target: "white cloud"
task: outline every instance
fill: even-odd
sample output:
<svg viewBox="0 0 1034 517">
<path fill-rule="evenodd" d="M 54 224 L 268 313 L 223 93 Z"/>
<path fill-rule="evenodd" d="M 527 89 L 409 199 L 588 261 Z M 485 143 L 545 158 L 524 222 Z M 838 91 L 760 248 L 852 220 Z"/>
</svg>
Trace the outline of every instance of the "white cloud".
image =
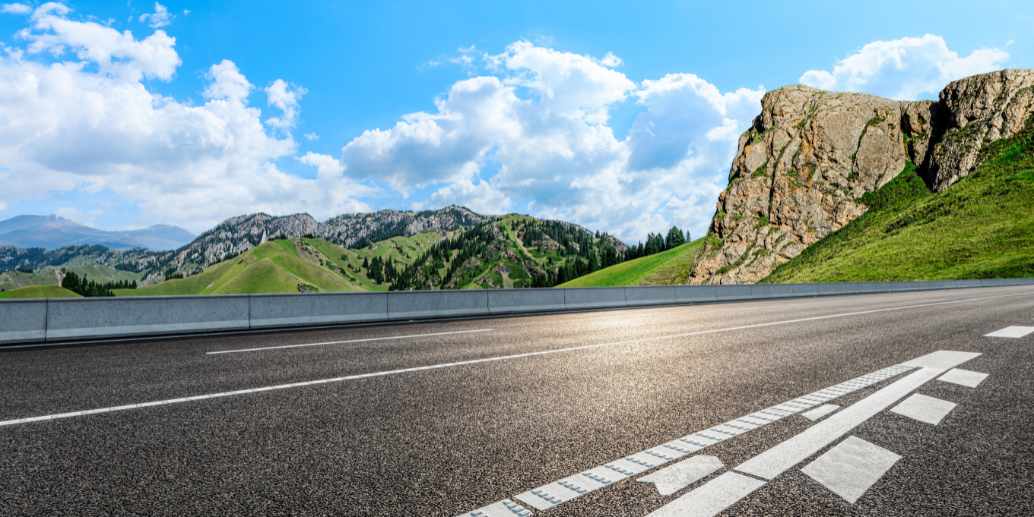
<svg viewBox="0 0 1034 517">
<path fill-rule="evenodd" d="M 304 134 L 304 138 L 308 141 L 312 142 L 318 140 L 320 136 L 317 132 L 309 132 Z"/>
<path fill-rule="evenodd" d="M 801 83 L 823 89 L 849 91 L 861 91 L 898 99 L 911 99 L 934 95 L 949 82 L 966 76 L 1000 69 L 1010 55 L 1001 49 L 978 49 L 965 56 L 949 48 L 944 39 L 937 35 L 927 34 L 920 37 L 908 37 L 892 40 L 875 41 L 867 44 L 853 54 L 837 62 L 831 70 L 808 70 L 800 78 Z"/>
<path fill-rule="evenodd" d="M 281 111 L 281 116 L 268 118 L 266 123 L 273 127 L 286 130 L 292 129 L 295 125 L 301 99 L 308 92 L 305 88 L 295 85 L 290 85 L 282 79 L 277 79 L 265 89 L 268 105 L 272 106 Z"/>
<path fill-rule="evenodd" d="M 382 179 L 404 194 L 429 185 L 433 190 L 428 199 L 413 204 L 419 207 L 457 203 L 490 213 L 515 210 L 577 222 L 598 229 L 611 231 L 628 240 L 640 239 L 675 223 L 701 234 L 712 213 L 716 196 L 724 186 L 737 137 L 758 111 L 762 90 L 723 91 L 691 74 L 674 74 L 638 85 L 610 67 L 617 65 L 616 57 L 592 58 L 517 41 L 500 54 L 486 56 L 486 74 L 455 82 L 446 96 L 436 101 L 436 111 L 406 114 L 390 129 L 370 129 L 343 146 L 342 159 L 352 175 Z M 609 123 L 609 110 L 633 98 L 641 108 L 628 138 L 618 139 Z"/>
<path fill-rule="evenodd" d="M 134 207 L 143 220 L 176 224 L 200 231 L 227 217 L 257 211 L 284 213 L 307 211 L 320 218 L 368 207 L 358 199 L 374 191 L 342 175 L 344 168 L 333 157 L 303 156 L 301 162 L 317 168 L 316 178 L 308 179 L 283 172 L 276 163 L 294 156 L 297 149 L 290 132 L 264 124 L 262 110 L 247 103 L 253 85 L 232 61 L 224 60 L 208 68 L 202 105 L 184 103 L 151 91 L 142 81 L 147 77 L 170 78 L 180 62 L 172 40 L 159 30 L 143 39 L 92 22 L 69 19 L 70 11 L 57 3 L 38 7 L 25 44 L 35 51 L 0 55 L 0 168 L 0 180 L 9 198 L 30 201 L 63 192 L 88 200 L 93 193 L 110 193 Z M 297 102 L 299 88 L 286 88 L 273 105 L 286 115 L 288 106 L 297 114 L 298 105 L 288 99 L 293 91 Z M 144 50 L 158 40 L 161 52 L 149 53 Z M 49 50 L 44 59 L 31 59 L 43 50 Z"/>
<path fill-rule="evenodd" d="M 239 70 L 234 62 L 224 59 L 219 63 L 211 66 L 205 77 L 211 82 L 202 93 L 207 100 L 226 100 L 236 102 L 245 102 L 249 96 L 253 86 Z"/>
<path fill-rule="evenodd" d="M 55 58 L 62 58 L 68 53 L 73 54 L 81 66 L 95 65 L 103 74 L 117 76 L 129 81 L 135 81 L 142 78 L 170 79 L 181 62 L 175 48 L 175 40 L 160 29 L 142 40 L 137 40 L 130 31 L 119 32 L 112 28 L 93 22 L 76 21 L 67 17 L 72 11 L 61 3 L 49 2 L 38 7 L 32 14 L 32 25 L 18 33 L 27 43 L 26 54 L 46 53 Z"/>
<path fill-rule="evenodd" d="M 171 14 L 165 6 L 155 1 L 153 13 L 146 13 L 139 16 L 139 21 L 146 24 L 153 29 L 158 29 L 170 25 L 174 16 Z M 189 14 L 188 10 L 183 14 Z"/>
<path fill-rule="evenodd" d="M 600 61 L 600 63 L 607 67 L 614 68 L 621 66 L 623 64 L 623 60 L 613 53 L 608 51 Z"/>
<path fill-rule="evenodd" d="M 29 14 L 32 10 L 31 6 L 23 3 L 7 3 L 0 5 L 0 12 L 7 14 L 13 14 L 20 15 Z"/>
</svg>

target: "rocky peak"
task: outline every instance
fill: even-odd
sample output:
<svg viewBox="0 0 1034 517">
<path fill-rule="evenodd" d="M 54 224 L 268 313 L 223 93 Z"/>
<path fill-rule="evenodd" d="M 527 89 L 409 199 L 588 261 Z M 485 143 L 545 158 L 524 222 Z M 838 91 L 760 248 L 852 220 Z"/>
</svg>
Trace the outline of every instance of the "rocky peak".
<svg viewBox="0 0 1034 517">
<path fill-rule="evenodd" d="M 726 190 L 720 195 L 707 242 L 690 280 L 696 283 L 750 283 L 763 279 L 776 267 L 801 253 L 805 248 L 862 215 L 868 208 L 859 200 L 864 194 L 878 189 L 905 170 L 907 162 L 915 163 L 930 186 L 943 190 L 975 168 L 982 148 L 990 142 L 1017 134 L 1034 109 L 1034 71 L 1010 70 L 961 79 L 946 86 L 938 101 L 896 101 L 863 94 L 827 92 L 803 86 L 784 87 L 764 95 L 761 112 L 750 129 L 741 135 Z"/>
</svg>

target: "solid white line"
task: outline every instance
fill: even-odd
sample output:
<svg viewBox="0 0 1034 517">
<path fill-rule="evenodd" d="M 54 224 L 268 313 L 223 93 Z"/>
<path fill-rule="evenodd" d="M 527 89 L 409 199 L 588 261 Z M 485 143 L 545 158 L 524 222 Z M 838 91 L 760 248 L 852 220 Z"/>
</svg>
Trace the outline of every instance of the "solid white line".
<svg viewBox="0 0 1034 517">
<path fill-rule="evenodd" d="M 803 468 L 802 472 L 844 499 L 849 503 L 853 504 L 901 458 L 898 454 L 859 438 L 851 436 Z"/>
<path fill-rule="evenodd" d="M 818 420 L 829 414 L 834 412 L 839 409 L 840 406 L 833 404 L 825 404 L 803 413 L 801 415 L 812 421 Z"/>
<path fill-rule="evenodd" d="M 1034 327 L 1022 326 L 1011 326 L 985 335 L 985 337 L 1020 339 L 1034 332 Z"/>
<path fill-rule="evenodd" d="M 419 338 L 476 333 L 490 332 L 495 329 L 473 329 L 465 330 L 393 336 L 387 336 L 323 342 L 283 345 L 278 345 L 263 347 L 221 350 L 205 352 L 208 355 L 215 355 L 248 352 L 322 346 L 362 343 L 382 341 L 414 339 Z"/>
<path fill-rule="evenodd" d="M 734 472 L 726 472 L 648 515 L 648 517 L 710 517 L 717 514 L 764 485 L 763 481 Z"/>
<path fill-rule="evenodd" d="M 856 427 L 889 407 L 916 389 L 944 373 L 946 369 L 951 368 L 980 355 L 976 353 L 947 352 L 933 354 L 902 364 L 919 363 L 922 369 L 911 373 L 787 440 L 739 465 L 735 470 L 770 480 L 844 436 Z M 924 363 L 941 365 L 955 363 L 943 368 L 921 366 Z"/>
<path fill-rule="evenodd" d="M 717 457 L 705 455 L 697 455 L 638 479 L 639 483 L 653 483 L 659 494 L 663 496 L 671 495 L 721 469 L 724 465 Z"/>
<path fill-rule="evenodd" d="M 788 325 L 802 322 L 837 318 L 942 305 L 963 303 L 993 298 L 998 298 L 1011 295 L 995 296 L 900 306 L 889 308 L 852 312 L 749 325 L 619 341 L 484 358 L 378 372 L 254 388 L 133 404 L 0 421 L 0 427 L 81 416 L 107 413 L 234 396 L 370 378 L 500 361 L 595 349 L 654 341 L 781 325 Z"/>
</svg>

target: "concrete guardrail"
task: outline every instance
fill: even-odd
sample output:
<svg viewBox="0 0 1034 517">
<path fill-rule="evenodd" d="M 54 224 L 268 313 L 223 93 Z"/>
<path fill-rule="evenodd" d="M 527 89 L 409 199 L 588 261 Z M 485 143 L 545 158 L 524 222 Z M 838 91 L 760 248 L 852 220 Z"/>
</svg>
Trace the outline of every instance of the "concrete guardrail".
<svg viewBox="0 0 1034 517">
<path fill-rule="evenodd" d="M 717 286 L 682 286 L 435 291 L 419 291 L 376 293 L 340 293 L 297 295 L 260 295 L 94 298 L 34 300 L 0 300 L 0 345 L 20 343 L 43 343 L 103 338 L 154 336 L 205 332 L 228 331 L 456 317 L 682 304 L 889 292 L 1028 285 L 1034 285 L 1034 279 L 1008 279 L 886 283 L 772 284 Z"/>
</svg>

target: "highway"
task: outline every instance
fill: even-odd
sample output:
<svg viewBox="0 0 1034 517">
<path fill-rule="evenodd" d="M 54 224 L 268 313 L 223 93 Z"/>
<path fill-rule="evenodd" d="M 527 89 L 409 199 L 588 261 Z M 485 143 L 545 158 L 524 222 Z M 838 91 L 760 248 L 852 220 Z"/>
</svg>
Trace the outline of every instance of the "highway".
<svg viewBox="0 0 1034 517">
<path fill-rule="evenodd" d="M 73 346 L 0 349 L 0 515 L 299 515 L 472 516 L 819 515 L 1034 515 L 1034 287 L 1007 287 L 710 304 L 87 344 Z"/>
</svg>

